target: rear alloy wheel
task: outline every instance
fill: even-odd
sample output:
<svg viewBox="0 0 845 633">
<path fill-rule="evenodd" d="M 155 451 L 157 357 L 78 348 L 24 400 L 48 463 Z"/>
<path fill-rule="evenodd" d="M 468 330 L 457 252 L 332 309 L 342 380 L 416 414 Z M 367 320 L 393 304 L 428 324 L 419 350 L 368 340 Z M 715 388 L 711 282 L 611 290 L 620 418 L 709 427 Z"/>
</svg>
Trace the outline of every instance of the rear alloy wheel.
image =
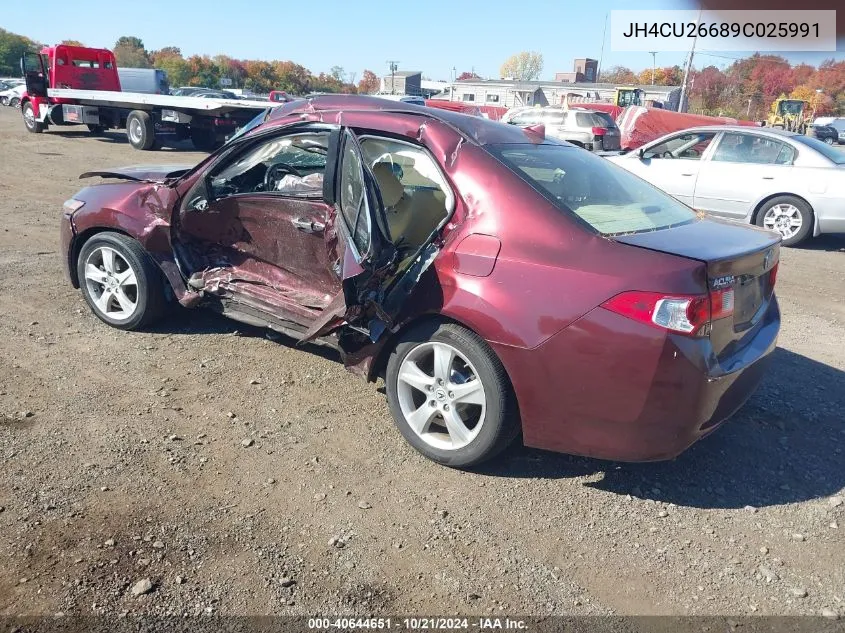
<svg viewBox="0 0 845 633">
<path fill-rule="evenodd" d="M 9 102 L 9 106 L 16 108 L 20 106 L 20 98 L 16 97 L 12 97 Z"/>
<path fill-rule="evenodd" d="M 397 427 L 408 442 L 422 454 L 436 462 L 453 467 L 469 467 L 493 457 L 506 447 L 518 435 L 519 427 L 514 398 L 508 378 L 499 360 L 483 339 L 472 332 L 454 324 L 428 323 L 413 329 L 404 335 L 391 355 L 386 372 L 386 388 L 389 406 Z"/>
<path fill-rule="evenodd" d="M 43 132 L 45 128 L 45 124 L 37 121 L 34 112 L 34 108 L 31 102 L 27 101 L 23 106 L 22 113 L 27 130 L 32 133 L 39 133 Z"/>
<path fill-rule="evenodd" d="M 165 306 L 164 287 L 159 270 L 136 241 L 124 235 L 105 231 L 96 235 L 83 245 L 77 263 L 77 272 L 84 297 L 96 316 L 106 323 L 118 329 L 131 330 L 147 325 L 162 314 Z"/>
<path fill-rule="evenodd" d="M 126 124 L 127 137 L 133 148 L 141 150 L 149 150 L 153 148 L 155 141 L 155 130 L 153 121 L 149 113 L 144 111 L 136 110 L 129 113 Z"/>
<path fill-rule="evenodd" d="M 829 145 L 833 145 L 834 144 L 834 140 L 833 137 L 826 137 L 824 140 L 825 143 Z"/>
<path fill-rule="evenodd" d="M 779 196 L 767 202 L 757 215 L 757 225 L 781 234 L 783 246 L 793 246 L 798 244 L 808 237 L 812 230 L 813 218 L 812 210 L 807 203 L 800 199 L 792 196 Z"/>
</svg>

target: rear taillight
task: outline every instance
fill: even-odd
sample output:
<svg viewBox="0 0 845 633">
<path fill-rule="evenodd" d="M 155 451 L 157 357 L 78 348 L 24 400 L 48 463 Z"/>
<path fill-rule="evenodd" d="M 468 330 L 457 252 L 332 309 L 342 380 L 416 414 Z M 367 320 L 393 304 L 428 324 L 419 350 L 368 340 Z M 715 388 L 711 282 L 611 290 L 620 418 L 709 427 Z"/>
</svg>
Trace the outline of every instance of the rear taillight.
<svg viewBox="0 0 845 633">
<path fill-rule="evenodd" d="M 694 336 L 706 333 L 706 327 L 710 321 L 710 298 L 706 295 L 668 295 L 661 293 L 641 291 L 630 291 L 619 294 L 604 303 L 602 307 L 621 315 L 649 325 L 675 332 Z"/>
<path fill-rule="evenodd" d="M 607 128 L 603 127 L 592 127 L 592 133 L 596 136 L 602 136 L 606 134 L 607 132 Z"/>
<path fill-rule="evenodd" d="M 734 309 L 734 288 L 727 288 L 718 290 L 711 290 L 710 295 L 710 304 L 711 320 L 713 321 L 733 315 Z"/>
<path fill-rule="evenodd" d="M 778 271 L 779 265 L 778 261 L 769 272 L 769 289 L 773 290 L 776 282 Z"/>
</svg>

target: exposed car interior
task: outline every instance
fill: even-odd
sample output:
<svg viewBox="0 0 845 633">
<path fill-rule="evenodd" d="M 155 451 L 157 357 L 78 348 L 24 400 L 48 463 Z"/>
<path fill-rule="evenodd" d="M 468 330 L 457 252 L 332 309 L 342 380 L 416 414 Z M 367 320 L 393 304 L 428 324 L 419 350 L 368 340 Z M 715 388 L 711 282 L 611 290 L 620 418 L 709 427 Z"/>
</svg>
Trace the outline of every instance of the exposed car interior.
<svg viewBox="0 0 845 633">
<path fill-rule="evenodd" d="M 361 142 L 364 158 L 376 179 L 386 214 L 391 238 L 401 253 L 416 251 L 450 214 L 453 206 L 453 196 L 442 175 L 434 162 L 422 148 L 390 139 L 374 137 L 362 137 Z"/>
<path fill-rule="evenodd" d="M 298 134 L 277 138 L 253 148 L 212 176 L 211 183 L 213 199 L 231 195 L 261 192 L 277 192 L 287 194 L 321 196 L 328 148 L 328 132 Z"/>
</svg>

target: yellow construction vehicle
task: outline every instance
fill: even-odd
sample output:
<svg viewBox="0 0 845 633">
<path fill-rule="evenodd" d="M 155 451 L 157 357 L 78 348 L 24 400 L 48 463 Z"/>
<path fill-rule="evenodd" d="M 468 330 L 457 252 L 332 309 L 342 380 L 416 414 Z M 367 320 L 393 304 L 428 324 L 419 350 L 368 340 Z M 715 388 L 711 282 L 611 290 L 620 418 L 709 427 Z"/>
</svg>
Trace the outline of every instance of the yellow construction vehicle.
<svg viewBox="0 0 845 633">
<path fill-rule="evenodd" d="M 767 126 L 779 128 L 798 132 L 803 134 L 806 130 L 808 123 L 807 116 L 809 115 L 810 105 L 808 102 L 798 99 L 790 99 L 783 95 L 772 102 L 771 111 L 766 122 Z"/>
<path fill-rule="evenodd" d="M 644 90 L 632 87 L 617 87 L 615 90 L 613 102 L 615 106 L 624 107 L 633 105 L 638 106 L 643 105 Z"/>
</svg>

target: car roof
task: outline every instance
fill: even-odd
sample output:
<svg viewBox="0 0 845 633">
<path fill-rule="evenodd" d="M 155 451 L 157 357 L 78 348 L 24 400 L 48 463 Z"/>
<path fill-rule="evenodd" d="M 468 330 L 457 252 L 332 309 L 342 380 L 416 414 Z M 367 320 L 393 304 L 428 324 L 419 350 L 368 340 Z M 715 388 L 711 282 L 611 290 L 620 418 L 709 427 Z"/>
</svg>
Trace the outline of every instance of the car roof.
<svg viewBox="0 0 845 633">
<path fill-rule="evenodd" d="M 710 126 L 698 126 L 676 131 L 679 132 L 718 132 L 722 131 L 750 133 L 775 137 L 788 138 L 796 136 L 801 136 L 797 133 L 777 128 L 758 126 L 725 125 L 714 125 Z"/>
<path fill-rule="evenodd" d="M 418 105 L 411 103 L 359 95 L 325 94 L 301 99 L 295 99 L 285 104 L 281 104 L 272 110 L 265 125 L 295 115 L 329 113 L 354 112 L 364 115 L 368 113 L 394 113 L 398 116 L 419 117 L 439 121 L 456 130 L 465 138 L 479 145 L 494 144 L 538 143 L 537 137 L 519 127 L 497 122 L 483 117 L 473 116 L 449 110 Z M 547 143 L 559 144 L 548 138 Z"/>
</svg>

